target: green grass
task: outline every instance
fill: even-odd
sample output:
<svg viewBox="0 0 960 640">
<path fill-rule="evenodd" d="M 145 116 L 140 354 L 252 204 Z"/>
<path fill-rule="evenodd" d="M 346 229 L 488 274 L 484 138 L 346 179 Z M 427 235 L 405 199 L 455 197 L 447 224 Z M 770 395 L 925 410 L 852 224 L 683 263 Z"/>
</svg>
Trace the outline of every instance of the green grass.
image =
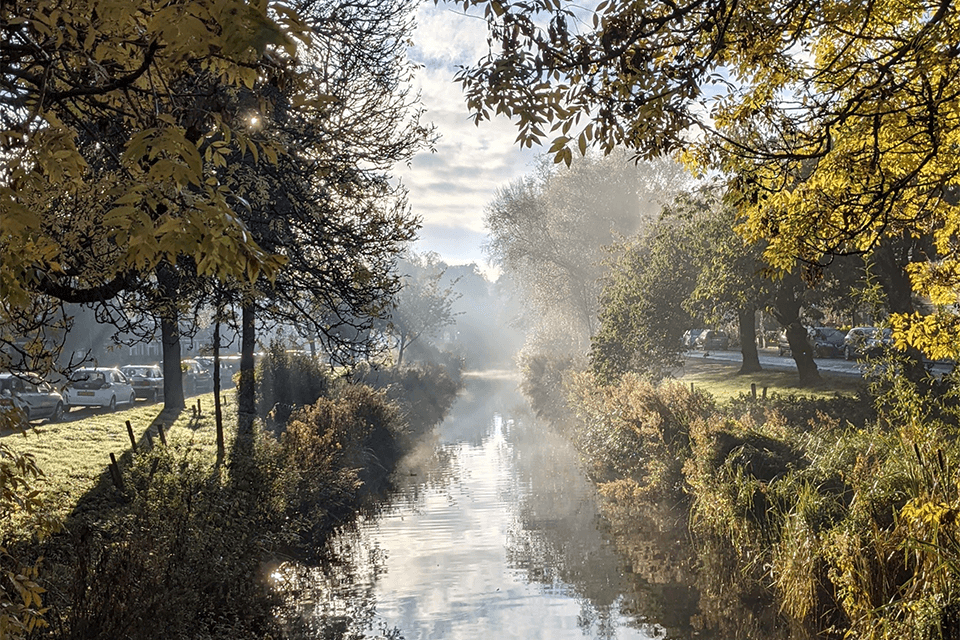
<svg viewBox="0 0 960 640">
<path fill-rule="evenodd" d="M 766 386 L 768 395 L 773 393 L 802 395 L 817 398 L 830 398 L 837 394 L 854 395 L 863 387 L 863 380 L 853 377 L 832 375 L 821 372 L 822 383 L 814 387 L 800 387 L 797 372 L 766 370 L 752 374 L 738 375 L 739 364 L 724 364 L 687 361 L 680 379 L 686 383 L 693 383 L 695 387 L 706 390 L 719 400 L 723 401 L 738 397 L 741 393 L 751 393 L 751 384 L 756 384 L 758 397 Z"/>
<path fill-rule="evenodd" d="M 210 457 L 211 466 L 216 460 L 216 435 L 213 393 L 187 398 L 188 407 L 180 413 L 161 412 L 163 404 L 144 404 L 138 401 L 134 407 L 111 413 L 91 408 L 75 408 L 58 423 L 40 422 L 22 434 L 8 433 L 2 437 L 3 442 L 19 451 L 32 454 L 47 478 L 44 489 L 49 506 L 63 516 L 85 495 L 95 489 L 107 472 L 111 452 L 120 460 L 132 450 L 125 422 L 129 420 L 139 447 L 148 447 L 146 433 L 149 429 L 155 445 L 159 444 L 158 425 L 162 424 L 169 446 L 196 447 Z M 231 389 L 221 393 L 224 400 L 223 417 L 226 445 L 229 450 L 236 423 L 235 391 Z M 202 414 L 196 418 L 193 410 L 199 398 Z"/>
</svg>

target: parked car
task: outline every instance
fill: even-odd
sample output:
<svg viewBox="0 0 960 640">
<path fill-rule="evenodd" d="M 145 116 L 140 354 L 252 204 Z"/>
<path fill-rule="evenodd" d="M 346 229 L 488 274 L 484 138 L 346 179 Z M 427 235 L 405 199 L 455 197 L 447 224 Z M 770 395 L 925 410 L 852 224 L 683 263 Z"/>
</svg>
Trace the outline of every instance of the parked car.
<svg viewBox="0 0 960 640">
<path fill-rule="evenodd" d="M 161 368 L 157 365 L 127 365 L 120 368 L 130 382 L 137 396 L 155 402 L 162 398 L 164 389 L 164 382 Z"/>
<path fill-rule="evenodd" d="M 693 349 L 697 348 L 697 338 L 706 330 L 700 329 L 690 329 L 685 331 L 682 337 L 681 342 L 684 349 Z"/>
<path fill-rule="evenodd" d="M 233 377 L 239 370 L 240 356 L 227 355 L 220 357 L 220 379 L 221 389 L 227 389 L 234 387 Z M 212 388 L 212 376 L 214 369 L 212 356 L 202 356 L 195 358 L 201 365 L 210 371 L 211 375 L 211 390 Z"/>
<path fill-rule="evenodd" d="M 202 392 L 211 391 L 213 387 L 212 380 L 212 372 L 196 360 L 192 359 L 188 359 L 181 362 L 181 369 L 183 373 L 183 381 L 184 393 L 188 395 L 194 395 Z"/>
<path fill-rule="evenodd" d="M 120 404 L 134 405 L 136 394 L 133 387 L 121 371 L 116 368 L 100 368 L 94 367 L 77 369 L 70 375 L 70 380 L 64 390 L 64 398 L 68 407 L 79 406 L 97 406 L 107 408 L 112 411 Z"/>
<path fill-rule="evenodd" d="M 841 331 L 832 327 L 819 326 L 815 327 L 807 327 L 807 342 L 814 357 L 822 358 L 827 357 L 839 357 L 843 352 L 843 342 L 846 335 Z M 785 330 L 780 332 L 777 343 L 779 356 L 792 356 L 792 351 Z"/>
<path fill-rule="evenodd" d="M 812 327 L 808 330 L 809 338 L 813 348 L 813 353 L 814 357 L 828 358 L 839 357 L 844 354 L 845 333 L 835 328 L 831 327 L 819 326 L 821 327 Z"/>
<path fill-rule="evenodd" d="M 870 357 L 881 355 L 887 349 L 893 346 L 892 328 L 885 328 L 874 333 L 866 342 L 864 348 L 864 354 Z"/>
<path fill-rule="evenodd" d="M 24 374 L 0 373 L 0 411 L 6 411 L 15 408 L 20 410 L 27 421 L 48 418 L 53 422 L 59 421 L 62 417 L 65 405 L 62 395 L 48 383 L 35 374 L 28 373 Z"/>
<path fill-rule="evenodd" d="M 876 327 L 866 326 L 851 328 L 845 336 L 843 352 L 845 359 L 850 360 L 865 355 L 868 343 L 876 334 L 880 330 Z"/>
<path fill-rule="evenodd" d="M 730 340 L 725 332 L 716 330 L 706 330 L 699 335 L 696 340 L 697 347 L 706 351 L 711 350 L 727 350 Z"/>
</svg>

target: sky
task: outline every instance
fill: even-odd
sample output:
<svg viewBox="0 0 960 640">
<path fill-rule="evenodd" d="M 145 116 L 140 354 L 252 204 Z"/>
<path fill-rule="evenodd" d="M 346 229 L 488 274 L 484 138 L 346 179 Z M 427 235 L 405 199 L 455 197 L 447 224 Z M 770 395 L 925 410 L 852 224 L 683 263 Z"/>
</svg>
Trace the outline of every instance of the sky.
<svg viewBox="0 0 960 640">
<path fill-rule="evenodd" d="M 410 203 L 414 214 L 423 218 L 420 238 L 413 248 L 418 252 L 435 251 L 449 265 L 475 262 L 489 278 L 495 275 L 481 249 L 486 234 L 483 223 L 484 208 L 495 196 L 497 189 L 532 171 L 535 158 L 543 149 L 521 149 L 515 142 L 517 132 L 512 123 L 503 118 L 482 122 L 478 128 L 470 118 L 460 85 L 454 80 L 458 65 L 471 65 L 486 53 L 486 25 L 482 19 L 463 15 L 454 5 L 425 0 L 419 10 L 409 58 L 421 65 L 415 86 L 421 93 L 425 121 L 435 124 L 440 136 L 435 153 L 423 152 L 416 156 L 409 167 L 398 167 L 394 173 L 408 189 Z"/>
</svg>

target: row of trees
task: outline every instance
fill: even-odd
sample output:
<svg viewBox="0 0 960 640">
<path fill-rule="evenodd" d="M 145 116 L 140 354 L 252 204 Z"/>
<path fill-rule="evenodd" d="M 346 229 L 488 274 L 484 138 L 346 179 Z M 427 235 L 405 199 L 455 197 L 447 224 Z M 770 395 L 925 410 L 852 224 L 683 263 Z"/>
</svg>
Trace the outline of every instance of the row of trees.
<svg viewBox="0 0 960 640">
<path fill-rule="evenodd" d="M 774 277 L 800 273 L 813 283 L 839 256 L 872 254 L 877 271 L 888 269 L 885 285 L 898 293 L 889 296 L 897 345 L 920 349 L 934 359 L 960 356 L 960 320 L 949 307 L 956 304 L 960 275 L 957 237 L 960 123 L 955 117 L 960 103 L 960 63 L 957 56 L 960 14 L 950 2 L 839 4 L 812 0 L 777 2 L 694 0 L 676 3 L 600 2 L 592 13 L 563 0 L 504 3 L 497 0 L 461 0 L 458 4 L 483 10 L 490 28 L 490 54 L 460 74 L 470 108 L 478 122 L 496 113 L 515 119 L 521 144 L 548 142 L 555 161 L 570 163 L 574 154 L 595 145 L 607 153 L 624 146 L 640 158 L 677 152 L 696 171 L 721 174 L 738 233 L 762 252 L 763 261 Z M 926 316 L 911 308 L 912 292 L 940 307 Z"/>
<path fill-rule="evenodd" d="M 741 222 L 734 197 L 720 181 L 684 183 L 668 162 L 630 164 L 620 152 L 601 158 L 591 156 L 573 161 L 569 169 L 543 166 L 537 175 L 503 189 L 489 207 L 486 220 L 492 236 L 486 250 L 511 277 L 515 277 L 529 302 L 527 326 L 533 329 L 530 352 L 590 353 L 591 366 L 600 379 L 611 383 L 627 371 L 639 371 L 659 379 L 682 365 L 682 333 L 690 327 L 735 324 L 739 330 L 743 373 L 760 370 L 756 326 L 757 311 L 769 313 L 786 333 L 802 384 L 813 384 L 821 379 L 807 337 L 807 327 L 825 315 L 848 320 L 860 309 L 877 318 L 930 312 L 910 289 L 909 273 L 915 261 L 931 255 L 930 238 L 886 237 L 867 255 L 835 256 L 829 265 L 813 266 L 801 263 L 785 273 L 772 268 L 764 259 L 765 242 L 750 242 L 735 230 Z M 917 377 L 923 372 L 921 354 L 911 348 L 906 372 Z M 668 197 L 677 194 L 670 202 L 654 205 L 652 194 Z"/>
<path fill-rule="evenodd" d="M 0 324 L 4 367 L 46 370 L 56 366 L 56 343 L 71 325 L 64 303 L 85 303 L 123 332 L 144 337 L 162 334 L 166 406 L 184 406 L 180 377 L 180 331 L 200 307 L 212 307 L 216 324 L 230 321 L 236 309 L 242 337 L 241 421 L 253 418 L 252 358 L 257 319 L 296 324 L 307 335 L 320 338 L 335 357 L 348 358 L 367 353 L 366 335 L 400 286 L 394 260 L 419 228 L 401 189 L 388 182 L 389 170 L 432 142 L 432 130 L 421 123 L 416 97 L 407 89 L 412 67 L 404 56 L 413 5 L 405 0 L 346 2 L 247 3 L 200 0 L 126 5 L 86 0 L 69 6 L 37 0 L 0 6 L 0 150 L 0 276 L 4 288 Z"/>
</svg>

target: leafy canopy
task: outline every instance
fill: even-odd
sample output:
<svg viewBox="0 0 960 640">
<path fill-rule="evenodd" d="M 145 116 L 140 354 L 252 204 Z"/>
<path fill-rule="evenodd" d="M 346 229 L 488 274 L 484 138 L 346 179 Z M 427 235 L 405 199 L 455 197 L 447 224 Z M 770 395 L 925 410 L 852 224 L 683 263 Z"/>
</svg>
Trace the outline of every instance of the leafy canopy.
<svg viewBox="0 0 960 640">
<path fill-rule="evenodd" d="M 547 143 L 556 160 L 569 163 L 574 152 L 596 145 L 608 152 L 620 145 L 632 148 L 640 158 L 678 151 L 698 171 L 721 171 L 731 182 L 743 220 L 740 230 L 751 241 L 766 240 L 765 259 L 778 270 L 790 271 L 798 259 L 814 265 L 829 261 L 830 255 L 866 252 L 887 234 L 932 234 L 937 256 L 914 270 L 914 289 L 941 303 L 956 304 L 960 273 L 957 197 L 960 180 L 960 14 L 950 1 L 897 0 L 853 4 L 832 0 L 686 0 L 679 2 L 601 0 L 591 12 L 565 0 L 457 0 L 465 8 L 482 7 L 490 28 L 491 53 L 458 75 L 477 122 L 499 113 L 516 120 L 520 144 Z M 956 319 L 941 316 L 935 321 L 953 328 L 946 335 L 928 319 L 902 318 L 900 341 L 918 344 L 938 355 L 958 352 Z"/>
<path fill-rule="evenodd" d="M 257 247 L 231 210 L 235 199 L 210 170 L 225 148 L 275 157 L 278 150 L 253 144 L 217 100 L 217 90 L 248 88 L 263 77 L 279 78 L 298 51 L 294 39 L 304 30 L 288 5 L 232 0 L 185 0 L 133 3 L 104 0 L 30 0 L 0 5 L 0 246 L 0 280 L 4 282 L 3 300 L 13 308 L 25 306 L 36 291 L 78 301 L 108 297 L 130 284 L 131 273 L 149 271 L 163 260 L 174 263 L 181 254 L 194 258 L 202 273 L 250 278 L 281 263 Z"/>
</svg>

